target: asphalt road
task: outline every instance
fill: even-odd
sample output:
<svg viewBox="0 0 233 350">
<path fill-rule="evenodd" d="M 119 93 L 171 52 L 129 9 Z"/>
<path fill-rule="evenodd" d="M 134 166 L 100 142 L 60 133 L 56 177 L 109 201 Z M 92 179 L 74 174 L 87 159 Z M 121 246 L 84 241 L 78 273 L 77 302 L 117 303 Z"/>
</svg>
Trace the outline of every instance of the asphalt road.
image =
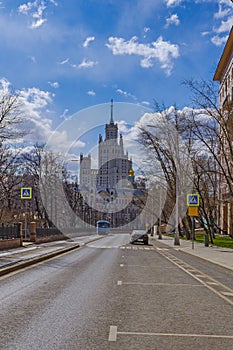
<svg viewBox="0 0 233 350">
<path fill-rule="evenodd" d="M 217 270 L 217 277 L 214 271 L 217 267 L 204 261 L 176 252 L 157 241 L 154 246 L 145 246 L 141 244 L 128 245 L 129 236 L 122 234 L 109 236 L 81 247 L 77 250 L 10 274 L 0 278 L 0 348 L 4 350 L 109 350 L 113 349 L 122 350 L 183 350 L 217 350 L 233 349 L 233 291 L 231 283 L 233 273 L 224 269 Z"/>
</svg>

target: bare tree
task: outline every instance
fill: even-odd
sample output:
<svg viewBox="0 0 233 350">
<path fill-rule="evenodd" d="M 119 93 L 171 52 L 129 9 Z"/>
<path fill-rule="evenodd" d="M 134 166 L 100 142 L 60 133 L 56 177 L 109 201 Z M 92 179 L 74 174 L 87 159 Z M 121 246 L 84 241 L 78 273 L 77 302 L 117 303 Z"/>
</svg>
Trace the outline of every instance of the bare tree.
<svg viewBox="0 0 233 350">
<path fill-rule="evenodd" d="M 183 122 L 184 116 L 179 114 L 175 107 L 171 110 L 166 110 L 155 114 L 146 125 L 142 125 L 138 128 L 140 129 L 138 140 L 146 150 L 146 154 L 148 171 L 151 175 L 150 181 L 154 180 L 159 184 L 160 182 L 167 184 L 161 188 L 165 189 L 164 204 L 163 217 L 170 226 L 172 230 L 178 229 L 181 235 L 180 224 L 182 219 L 186 212 L 186 196 L 192 186 L 192 165 L 190 157 L 189 159 L 190 140 L 180 137 L 187 132 Z M 175 238 L 176 244 L 180 244 Z"/>
<path fill-rule="evenodd" d="M 18 152 L 14 153 L 5 145 L 1 145 L 0 150 L 0 204 L 1 202 L 0 211 L 0 219 L 3 221 L 7 220 L 8 222 L 13 220 L 14 209 L 16 208 L 17 199 L 19 198 L 19 188 L 21 180 L 19 176 L 16 176 L 16 163 Z"/>
<path fill-rule="evenodd" d="M 8 89 L 4 89 L 0 91 L 0 141 L 6 141 L 14 139 L 21 137 L 25 134 L 21 129 L 20 133 L 18 127 L 23 121 L 23 112 L 21 104 L 18 96 L 12 93 Z"/>
<path fill-rule="evenodd" d="M 233 104 L 230 100 L 224 104 L 223 108 L 219 109 L 217 103 L 217 92 L 215 84 L 211 82 L 202 81 L 200 82 L 190 80 L 183 83 L 192 91 L 192 100 L 195 107 L 199 108 L 199 113 L 195 114 L 190 122 L 192 123 L 194 135 L 201 145 L 205 148 L 206 152 L 212 159 L 213 166 L 208 171 L 214 181 L 214 187 L 212 193 L 212 200 L 219 209 L 222 205 L 228 205 L 231 209 L 233 194 L 233 117 Z M 218 210 L 219 219 L 218 228 L 222 233 L 224 226 L 223 220 L 224 222 L 223 213 Z M 229 222 L 228 227 L 228 235 L 233 235 L 232 228 L 232 224 Z M 208 220 L 210 228 L 214 225 L 216 228 L 216 220 L 211 222 L 210 217 Z M 201 122 L 200 124 L 200 115 L 202 115 Z M 233 219 L 229 216 L 229 221 Z"/>
<path fill-rule="evenodd" d="M 178 174 L 180 163 L 185 164 L 182 160 L 182 150 L 176 147 L 173 139 L 176 134 L 171 130 L 171 124 L 178 134 L 182 139 L 182 143 L 192 164 L 193 174 L 192 173 L 193 190 L 201 196 L 201 203 L 199 213 L 199 218 L 207 234 L 212 242 L 217 227 L 217 223 L 218 187 L 219 178 L 224 178 L 225 182 L 229 185 L 228 191 L 232 194 L 232 159 L 232 118 L 230 118 L 233 111 L 229 108 L 221 112 L 216 105 L 217 99 L 215 86 L 211 83 L 204 82 L 196 83 L 187 80 L 185 84 L 191 89 L 195 108 L 184 109 L 182 113 L 177 111 L 176 108 L 164 110 L 159 109 L 158 115 L 163 114 L 165 122 L 161 126 L 161 122 L 156 121 L 140 128 L 139 141 L 147 150 L 147 155 L 150 166 L 154 164 L 154 171 L 150 170 L 154 174 L 160 169 L 167 184 L 167 196 L 168 200 L 165 205 L 168 216 L 171 212 L 171 209 L 176 201 L 178 188 L 177 183 L 180 187 L 180 180 Z M 188 217 L 184 217 L 179 219 L 182 220 L 185 227 L 186 232 L 190 233 L 190 221 Z M 221 148 L 221 158 L 218 156 Z"/>
<path fill-rule="evenodd" d="M 1 219 L 9 221 L 13 220 L 12 216 L 16 203 L 17 199 L 19 196 L 19 188 L 20 178 L 17 173 L 17 165 L 18 151 L 12 149 L 12 142 L 17 139 L 23 136 L 25 132 L 19 131 L 19 126 L 23 120 L 23 114 L 20 102 L 16 94 L 11 93 L 8 88 L 3 88 L 0 92 L 0 171 L 0 201 L 1 199 L 0 213 Z"/>
</svg>

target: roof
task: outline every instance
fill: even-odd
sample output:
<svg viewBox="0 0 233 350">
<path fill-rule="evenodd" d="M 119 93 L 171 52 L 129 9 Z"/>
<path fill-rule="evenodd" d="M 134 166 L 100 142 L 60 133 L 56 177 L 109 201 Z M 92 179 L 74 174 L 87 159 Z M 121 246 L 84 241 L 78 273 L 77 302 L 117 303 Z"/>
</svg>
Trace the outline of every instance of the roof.
<svg viewBox="0 0 233 350">
<path fill-rule="evenodd" d="M 221 79 L 223 72 L 226 67 L 226 66 L 229 61 L 231 55 L 233 51 L 233 26 L 232 26 L 228 39 L 225 46 L 221 57 L 218 64 L 213 80 L 216 81 L 221 81 Z"/>
</svg>

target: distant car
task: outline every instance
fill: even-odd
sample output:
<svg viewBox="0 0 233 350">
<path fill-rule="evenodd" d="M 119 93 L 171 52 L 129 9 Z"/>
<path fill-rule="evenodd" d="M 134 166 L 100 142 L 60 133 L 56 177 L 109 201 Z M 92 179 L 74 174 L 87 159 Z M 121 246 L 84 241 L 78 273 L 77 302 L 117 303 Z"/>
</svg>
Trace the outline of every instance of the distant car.
<svg viewBox="0 0 233 350">
<path fill-rule="evenodd" d="M 136 242 L 141 242 L 145 244 L 146 245 L 148 245 L 148 240 L 149 240 L 147 232 L 143 230 L 133 230 L 133 231 L 130 236 L 130 243 L 132 244 Z"/>
</svg>

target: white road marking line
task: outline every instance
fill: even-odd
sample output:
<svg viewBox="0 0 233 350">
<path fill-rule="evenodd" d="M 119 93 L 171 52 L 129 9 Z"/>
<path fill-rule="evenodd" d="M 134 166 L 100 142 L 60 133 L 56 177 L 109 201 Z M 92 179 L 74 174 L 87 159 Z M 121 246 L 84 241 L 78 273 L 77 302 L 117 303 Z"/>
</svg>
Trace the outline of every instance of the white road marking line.
<svg viewBox="0 0 233 350">
<path fill-rule="evenodd" d="M 118 280 L 117 285 L 134 285 L 157 286 L 180 286 L 185 287 L 203 287 L 203 285 L 199 284 L 193 284 L 177 283 L 179 284 L 173 283 L 162 283 L 144 282 L 127 282 L 119 281 Z"/>
<path fill-rule="evenodd" d="M 224 335 L 206 334 L 195 334 L 169 333 L 153 333 L 135 332 L 117 332 L 117 334 L 128 335 L 135 335 L 154 336 L 179 337 L 191 337 L 208 338 L 229 339 L 233 339 L 233 335 Z"/>
<path fill-rule="evenodd" d="M 159 252 L 159 253 L 175 265 L 188 274 L 194 278 L 198 281 L 203 285 L 209 289 L 227 302 L 232 305 L 233 305 L 233 301 L 228 298 L 222 293 L 221 293 L 215 289 L 209 284 L 204 281 L 196 276 L 195 273 L 190 272 L 190 269 L 185 268 L 179 264 L 179 259 L 178 262 L 173 260 L 171 256 L 170 258 L 168 255 L 161 252 Z M 233 290 L 224 285 L 220 282 L 216 281 L 218 286 L 222 286 L 223 288 L 228 289 L 231 293 L 232 291 Z M 210 277 L 206 275 L 209 279 L 210 279 Z M 211 278 L 214 282 L 215 280 Z M 197 269 L 196 271 L 198 271 Z"/>
<path fill-rule="evenodd" d="M 212 285 L 218 285 L 216 282 L 206 281 L 207 284 Z"/>
<path fill-rule="evenodd" d="M 117 326 L 110 326 L 109 336 L 108 340 L 111 341 L 116 341 L 117 335 Z"/>
<path fill-rule="evenodd" d="M 213 334 L 209 334 L 183 333 L 167 333 L 151 332 L 145 333 L 147 332 L 131 332 L 117 331 L 117 326 L 110 326 L 109 336 L 108 340 L 111 341 L 116 341 L 117 339 L 117 335 L 133 335 L 140 336 L 138 335 L 145 336 L 156 336 L 175 337 L 185 337 L 204 338 L 225 339 L 233 339 L 233 335 Z"/>
<path fill-rule="evenodd" d="M 176 267 L 167 267 L 161 266 L 155 265 L 157 266 L 149 265 L 151 266 L 145 265 L 140 265 L 134 264 L 136 265 L 130 264 L 120 264 L 120 267 L 131 267 L 135 268 L 133 267 L 137 268 L 135 267 L 139 268 L 138 267 L 142 268 L 157 269 L 161 270 L 162 269 L 176 269 Z"/>
<path fill-rule="evenodd" d="M 233 293 L 231 292 L 226 292 L 222 291 L 221 293 L 227 296 L 233 296 Z"/>
<path fill-rule="evenodd" d="M 196 277 L 205 278 L 209 278 L 207 276 L 200 274 L 196 274 Z"/>
</svg>

